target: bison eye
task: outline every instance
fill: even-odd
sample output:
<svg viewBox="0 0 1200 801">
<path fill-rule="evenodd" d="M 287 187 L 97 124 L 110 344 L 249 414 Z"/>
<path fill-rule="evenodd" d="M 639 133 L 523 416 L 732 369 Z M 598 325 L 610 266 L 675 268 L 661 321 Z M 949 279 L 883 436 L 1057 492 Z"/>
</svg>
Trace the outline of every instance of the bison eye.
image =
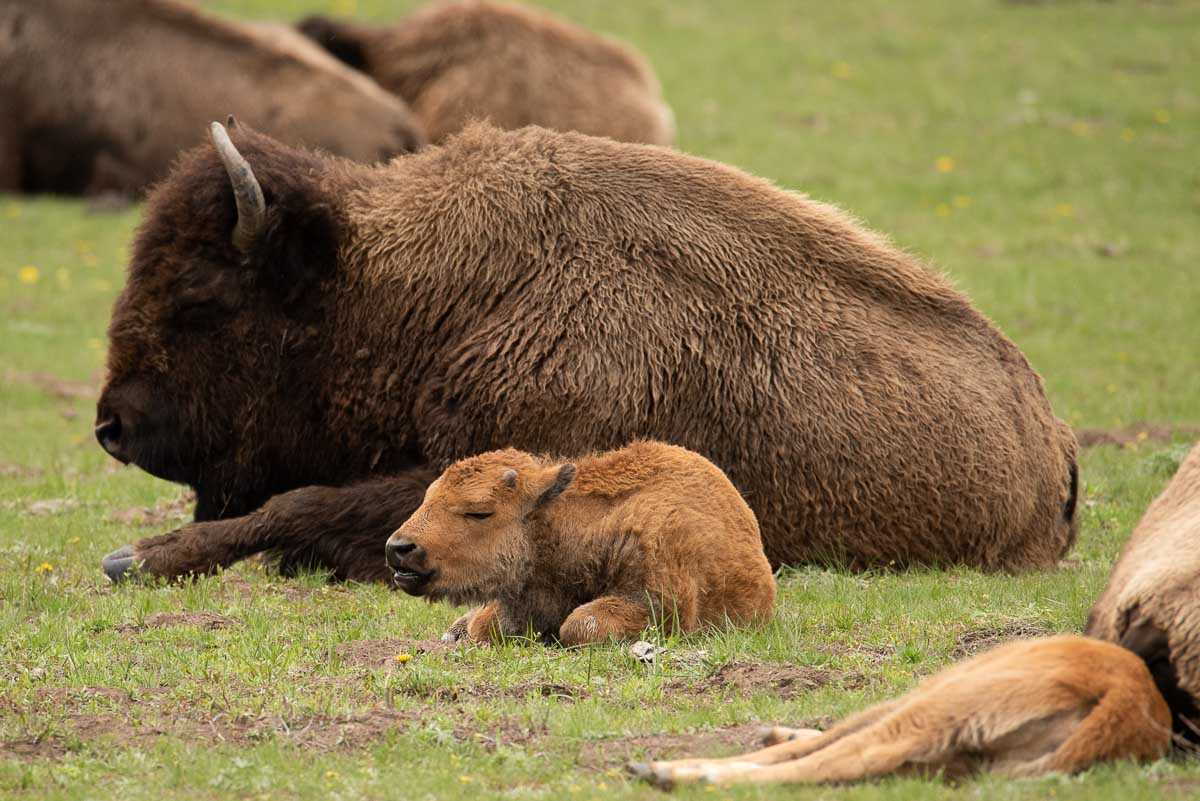
<svg viewBox="0 0 1200 801">
<path fill-rule="evenodd" d="M 465 513 L 466 517 L 477 520 L 484 520 L 492 516 L 492 512 L 469 512 Z"/>
</svg>

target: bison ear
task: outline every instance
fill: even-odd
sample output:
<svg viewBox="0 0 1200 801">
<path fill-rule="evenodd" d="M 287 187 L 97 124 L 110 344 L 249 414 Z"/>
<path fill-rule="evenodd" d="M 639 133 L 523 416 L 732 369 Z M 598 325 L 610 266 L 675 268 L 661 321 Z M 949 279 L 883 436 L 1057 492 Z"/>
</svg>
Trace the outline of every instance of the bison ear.
<svg viewBox="0 0 1200 801">
<path fill-rule="evenodd" d="M 551 468 L 544 471 L 538 476 L 534 489 L 537 494 L 537 498 L 534 504 L 534 510 L 538 509 L 553 501 L 565 491 L 575 478 L 577 470 L 576 466 L 570 462 L 555 468 Z"/>
<path fill-rule="evenodd" d="M 333 56 L 349 66 L 359 70 L 366 70 L 367 60 L 360 32 L 353 25 L 336 21 L 320 15 L 313 15 L 302 20 L 297 26 L 298 30 L 323 48 Z"/>
<path fill-rule="evenodd" d="M 263 283 L 272 289 L 282 304 L 289 307 L 310 287 L 335 268 L 338 244 L 338 226 L 332 210 L 312 176 L 319 166 L 318 157 L 292 150 L 229 118 L 230 128 L 244 145 L 249 145 L 249 159 L 238 150 L 224 127 L 214 121 L 210 127 L 212 139 L 222 163 L 236 203 L 237 217 L 229 239 L 246 264 L 258 270 Z M 250 163 L 260 159 L 267 167 L 257 176 Z"/>
</svg>

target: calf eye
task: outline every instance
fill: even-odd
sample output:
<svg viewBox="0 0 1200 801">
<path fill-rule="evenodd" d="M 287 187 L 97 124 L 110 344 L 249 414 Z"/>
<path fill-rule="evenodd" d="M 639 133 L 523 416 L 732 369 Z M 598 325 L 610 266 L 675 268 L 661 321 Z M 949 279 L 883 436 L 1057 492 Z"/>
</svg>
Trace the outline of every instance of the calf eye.
<svg viewBox="0 0 1200 801">
<path fill-rule="evenodd" d="M 492 512 L 469 512 L 465 513 L 466 517 L 477 520 L 484 520 L 492 516 Z"/>
</svg>

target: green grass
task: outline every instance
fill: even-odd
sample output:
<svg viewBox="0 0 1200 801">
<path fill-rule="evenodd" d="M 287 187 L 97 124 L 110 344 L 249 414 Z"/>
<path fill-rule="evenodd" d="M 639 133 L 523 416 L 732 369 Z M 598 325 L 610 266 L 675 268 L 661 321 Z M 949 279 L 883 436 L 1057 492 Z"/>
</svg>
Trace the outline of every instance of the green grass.
<svg viewBox="0 0 1200 801">
<path fill-rule="evenodd" d="M 901 691 L 950 661 L 959 637 L 1020 630 L 1078 631 L 1124 539 L 1187 449 L 1181 440 L 1092 449 L 1081 460 L 1087 496 L 1077 551 L 1061 570 L 1012 578 L 958 570 L 855 575 L 810 568 L 783 573 L 777 621 L 763 632 L 710 634 L 671 641 L 662 666 L 647 670 L 615 647 L 570 651 L 521 645 L 430 654 L 399 643 L 411 661 L 363 664 L 337 646 L 367 640 L 434 639 L 458 613 L 367 586 L 326 586 L 319 575 L 286 582 L 248 565 L 187 586 L 109 588 L 98 571 L 99 558 L 113 547 L 164 528 L 115 522 L 111 513 L 178 497 L 179 490 L 136 471 L 115 468 L 91 438 L 92 388 L 103 370 L 104 329 L 139 212 L 93 215 L 82 202 L 0 196 L 0 795 L 13 798 L 291 798 L 658 797 L 614 772 L 626 756 L 667 747 L 630 736 L 714 731 L 761 722 L 822 721 Z M 1200 350 L 1194 321 L 1200 309 L 1200 177 L 1199 8 L 1193 3 L 1008 3 L 997 0 L 828 3 L 561 0 L 547 4 L 579 22 L 634 42 L 653 60 L 678 118 L 682 149 L 738 165 L 848 209 L 945 272 L 1019 344 L 1042 374 L 1058 414 L 1079 427 L 1200 424 Z M 959 788 L 908 779 L 854 787 L 770 789 L 770 797 L 870 799 L 941 798 L 968 793 L 988 798 L 1185 798 L 1200 787 L 1200 767 L 1168 761 L 1148 766 L 1108 765 L 1077 777 L 1011 782 L 985 777 Z M 766 684 L 745 694 L 704 689 L 711 671 L 729 661 L 798 664 L 829 683 L 791 695 Z M 410 3 L 224 0 L 210 5 L 243 16 L 290 17 L 314 10 L 349 12 L 381 20 Z M 155 613 L 203 611 L 226 616 L 227 628 L 143 625 Z M 66 501 L 37 516 L 29 511 L 36 501 Z"/>
</svg>

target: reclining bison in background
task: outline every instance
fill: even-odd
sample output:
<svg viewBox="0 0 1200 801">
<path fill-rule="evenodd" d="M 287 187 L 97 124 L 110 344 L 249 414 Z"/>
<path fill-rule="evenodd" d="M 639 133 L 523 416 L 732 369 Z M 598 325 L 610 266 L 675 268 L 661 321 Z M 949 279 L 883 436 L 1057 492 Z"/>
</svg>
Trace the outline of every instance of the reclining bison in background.
<svg viewBox="0 0 1200 801">
<path fill-rule="evenodd" d="M 723 165 L 658 148 L 530 127 L 514 133 L 476 124 L 445 144 L 372 168 L 289 147 L 237 125 L 234 142 L 214 123 L 215 145 L 192 150 L 150 197 L 111 323 L 107 381 L 98 404 L 97 437 L 111 455 L 197 491 L 196 523 L 143 542 L 105 562 L 112 577 L 134 564 L 161 576 L 206 572 L 257 551 L 273 549 L 285 565 L 324 564 L 341 577 L 387 579 L 383 542 L 418 506 L 430 473 L 464 456 L 507 446 L 540 453 L 582 453 L 652 437 L 698 451 L 726 471 L 756 513 L 772 565 L 829 559 L 860 566 L 952 562 L 1005 571 L 1053 566 L 1074 541 L 1075 436 L 1051 411 L 1040 379 L 1016 347 L 946 282 L 836 210 Z"/>
<path fill-rule="evenodd" d="M 201 142 L 205 123 L 232 110 L 283 141 L 317 147 L 364 162 L 381 161 L 424 144 L 424 132 L 402 102 L 288 28 L 243 24 L 215 18 L 171 0 L 110 0 L 104 3 L 73 0 L 0 0 L 0 191 L 50 192 L 68 194 L 135 193 L 165 176 L 178 153 Z"/>
<path fill-rule="evenodd" d="M 1089 635 L 1116 642 L 1138 653 L 1146 662 L 1172 712 L 1176 731 L 1193 741 L 1200 741 L 1200 444 L 1195 445 L 1165 490 L 1153 501 L 1132 534 L 1112 572 L 1107 586 L 1093 607 L 1085 630 Z"/>
<path fill-rule="evenodd" d="M 299 29 L 352 66 L 368 73 L 384 87 L 404 99 L 421 119 L 432 141 L 437 143 L 475 119 L 486 119 L 500 128 L 513 129 L 531 125 L 608 137 L 623 141 L 670 145 L 674 138 L 673 114 L 662 100 L 659 84 L 649 64 L 634 49 L 533 8 L 482 2 L 436 4 L 385 28 L 312 16 L 301 23 Z"/>
</svg>

